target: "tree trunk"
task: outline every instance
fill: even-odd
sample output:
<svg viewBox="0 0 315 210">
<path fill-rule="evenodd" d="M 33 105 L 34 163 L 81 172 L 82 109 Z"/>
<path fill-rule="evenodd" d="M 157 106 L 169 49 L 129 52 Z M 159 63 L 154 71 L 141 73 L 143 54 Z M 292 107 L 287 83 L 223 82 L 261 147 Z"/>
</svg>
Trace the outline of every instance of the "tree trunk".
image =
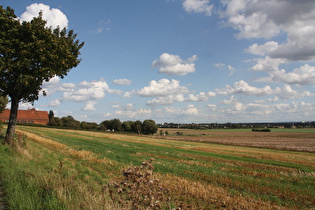
<svg viewBox="0 0 315 210">
<path fill-rule="evenodd" d="M 11 145 L 13 141 L 14 137 L 15 129 L 17 121 L 17 117 L 18 111 L 19 100 L 13 97 L 11 97 L 11 105 L 10 116 L 9 121 L 5 138 L 4 143 L 4 144 L 8 144 Z"/>
</svg>

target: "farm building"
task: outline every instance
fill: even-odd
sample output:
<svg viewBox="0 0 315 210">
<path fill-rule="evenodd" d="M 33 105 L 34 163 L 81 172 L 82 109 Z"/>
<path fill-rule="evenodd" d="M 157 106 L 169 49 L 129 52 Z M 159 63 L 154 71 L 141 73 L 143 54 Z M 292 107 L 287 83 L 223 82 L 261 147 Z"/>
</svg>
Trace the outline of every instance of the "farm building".
<svg viewBox="0 0 315 210">
<path fill-rule="evenodd" d="M 17 118 L 17 122 L 20 123 L 25 123 L 40 124 L 44 125 L 48 124 L 49 120 L 47 111 L 38 111 L 35 109 L 29 109 L 27 110 L 18 110 Z M 0 121 L 4 122 L 8 122 L 9 121 L 10 111 L 9 109 L 5 109 L 0 115 Z"/>
</svg>

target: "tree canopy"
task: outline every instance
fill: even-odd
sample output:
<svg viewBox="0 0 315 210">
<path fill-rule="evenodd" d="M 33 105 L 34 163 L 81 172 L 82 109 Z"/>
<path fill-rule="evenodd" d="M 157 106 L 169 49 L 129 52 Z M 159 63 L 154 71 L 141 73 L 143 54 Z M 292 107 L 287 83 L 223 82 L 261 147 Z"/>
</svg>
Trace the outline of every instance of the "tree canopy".
<svg viewBox="0 0 315 210">
<path fill-rule="evenodd" d="M 30 22 L 20 22 L 14 13 L 14 10 L 9 7 L 5 9 L 0 5 L 0 91 L 1 95 L 10 97 L 11 105 L 11 110 L 7 133 L 5 140 L 9 145 L 13 138 L 17 116 L 18 105 L 20 101 L 27 102 L 33 102 L 38 99 L 40 91 L 42 90 L 41 86 L 44 81 L 48 81 L 52 78 L 57 76 L 63 79 L 72 68 L 77 66 L 80 62 L 78 58 L 81 49 L 84 43 L 76 39 L 77 35 L 71 30 L 56 28 L 46 27 L 46 21 L 43 20 L 41 13 Z"/>
</svg>

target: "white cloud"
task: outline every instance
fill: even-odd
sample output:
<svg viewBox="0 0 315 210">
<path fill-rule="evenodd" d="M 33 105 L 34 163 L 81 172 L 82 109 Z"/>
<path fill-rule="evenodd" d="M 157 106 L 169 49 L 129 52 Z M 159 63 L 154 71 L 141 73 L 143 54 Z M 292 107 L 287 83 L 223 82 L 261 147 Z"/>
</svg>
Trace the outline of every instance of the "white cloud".
<svg viewBox="0 0 315 210">
<path fill-rule="evenodd" d="M 107 92 L 110 90 L 109 87 L 105 81 L 99 80 L 101 81 L 97 81 L 87 82 L 85 81 L 80 83 L 78 86 L 83 88 L 80 88 L 74 91 L 69 92 L 65 92 L 63 93 L 63 97 L 65 101 L 76 101 L 76 102 L 80 101 L 84 101 L 95 100 L 100 99 L 105 97 L 105 92 Z"/>
<path fill-rule="evenodd" d="M 213 6 L 214 5 L 210 4 L 210 0 L 185 0 L 183 3 L 183 7 L 186 12 L 188 12 L 193 13 L 191 12 L 200 13 L 204 13 L 209 16 L 211 16 L 213 8 Z"/>
<path fill-rule="evenodd" d="M 232 0 L 223 2 L 226 7 L 225 11 L 220 12 L 221 18 L 226 18 L 226 25 L 230 26 L 238 31 L 237 38 L 270 38 L 275 37 L 281 33 L 287 34 L 287 38 L 286 42 L 280 44 L 274 41 L 269 41 L 264 44 L 259 46 L 256 44 L 252 45 L 247 51 L 257 55 L 267 55 L 273 58 L 282 58 L 295 61 L 310 60 L 315 60 L 315 27 L 314 23 L 315 15 L 315 1 L 274 0 L 255 1 L 241 0 Z"/>
<path fill-rule="evenodd" d="M 61 103 L 62 102 L 58 99 L 54 99 L 56 100 L 52 100 L 48 105 L 50 107 L 56 107 L 60 105 Z"/>
<path fill-rule="evenodd" d="M 226 85 L 226 87 L 221 89 L 216 89 L 217 93 L 220 94 L 224 95 L 231 94 L 238 94 L 249 95 L 258 96 L 272 94 L 273 92 L 273 91 L 270 86 L 266 86 L 262 88 L 259 88 L 251 86 L 246 82 L 242 80 L 240 81 L 235 83 L 234 86 Z"/>
<path fill-rule="evenodd" d="M 213 97 L 217 95 L 215 94 L 217 93 L 210 91 L 206 94 L 210 97 Z"/>
<path fill-rule="evenodd" d="M 237 103 L 237 101 L 234 97 L 233 94 L 228 101 L 227 99 L 226 99 L 221 102 L 224 104 L 225 104 L 229 105 Z"/>
<path fill-rule="evenodd" d="M 131 80 L 125 79 L 115 79 L 114 81 L 113 79 L 113 84 L 118 85 L 130 85 L 131 84 Z"/>
<path fill-rule="evenodd" d="M 177 80 L 171 79 L 173 80 L 164 79 L 160 79 L 162 80 L 156 81 L 154 80 L 150 81 L 149 86 L 145 87 L 138 91 L 138 95 L 142 96 L 153 97 L 158 96 L 162 96 L 175 95 L 183 93 L 187 93 L 188 91 L 187 87 L 183 86 L 180 86 L 179 81 Z"/>
<path fill-rule="evenodd" d="M 57 26 L 60 26 L 60 28 L 68 28 L 68 20 L 65 14 L 58 9 L 54 8 L 50 8 L 50 6 L 40 3 L 39 4 L 35 3 L 27 7 L 25 12 L 21 15 L 20 20 L 23 21 L 31 21 L 34 17 L 38 17 L 39 13 L 42 11 L 43 16 L 43 20 L 46 20 L 47 22 L 46 24 L 48 27 L 57 28 Z"/>
<path fill-rule="evenodd" d="M 183 114 L 192 115 L 197 115 L 199 113 L 197 108 L 193 105 L 188 105 L 187 109 L 185 110 L 183 110 Z"/>
<path fill-rule="evenodd" d="M 278 94 L 280 98 L 285 99 L 295 99 L 307 97 L 312 95 L 309 91 L 299 92 L 295 90 L 293 90 L 291 86 L 287 84 L 284 84 L 283 88 L 281 88 L 277 87 L 274 92 Z"/>
<path fill-rule="evenodd" d="M 265 100 L 258 100 L 254 101 L 254 103 L 258 103 L 261 104 L 266 103 L 270 103 L 279 101 L 279 99 L 276 95 L 274 98 L 269 98 Z"/>
<path fill-rule="evenodd" d="M 225 64 L 223 63 L 218 63 L 214 64 L 215 66 L 220 68 L 221 67 L 225 66 Z"/>
<path fill-rule="evenodd" d="M 278 43 L 274 41 L 269 41 L 262 45 L 259 45 L 256 43 L 252 45 L 247 49 L 244 50 L 247 52 L 256 55 L 266 56 L 267 55 L 271 52 L 275 50 L 279 47 Z"/>
<path fill-rule="evenodd" d="M 208 107 L 213 111 L 215 111 L 217 107 L 215 104 L 208 104 L 207 107 Z"/>
<path fill-rule="evenodd" d="M 151 117 L 152 111 L 149 109 L 141 109 L 143 108 L 137 109 L 135 108 L 129 104 L 130 105 L 126 105 L 125 108 L 118 110 L 113 113 L 107 113 L 103 116 L 109 117 L 122 119 L 122 120 L 126 119 L 128 120 L 133 119 L 142 120 L 147 119 Z"/>
<path fill-rule="evenodd" d="M 95 106 L 97 103 L 93 101 L 89 101 L 85 106 L 83 109 L 85 111 L 95 111 L 95 109 L 96 111 Z"/>
<path fill-rule="evenodd" d="M 276 82 L 281 82 L 289 84 L 294 84 L 303 85 L 314 84 L 315 82 L 315 67 L 307 64 L 293 70 L 293 72 L 290 72 L 288 73 L 284 70 L 283 69 L 278 71 L 273 72 L 270 74 L 271 78 L 271 81 Z"/>
<path fill-rule="evenodd" d="M 182 76 L 191 73 L 195 72 L 195 65 L 193 62 L 197 60 L 197 56 L 195 55 L 189 58 L 185 61 L 180 58 L 180 56 L 166 53 L 163 53 L 160 57 L 152 62 L 152 67 L 155 68 L 159 68 L 159 73 L 163 73 L 169 75 L 178 75 Z"/>
<path fill-rule="evenodd" d="M 73 91 L 73 89 L 77 86 L 73 83 L 62 83 L 61 85 L 61 80 L 60 78 L 55 76 L 56 77 L 51 78 L 48 82 L 43 82 L 42 89 L 46 92 L 47 96 L 51 96 L 52 95 L 56 92 L 66 92 Z"/>
<path fill-rule="evenodd" d="M 264 57 L 266 58 L 260 58 L 254 59 L 252 60 L 257 62 L 254 66 L 250 68 L 250 70 L 255 71 L 260 71 L 267 72 L 278 71 L 279 69 L 279 65 L 287 62 L 285 61 L 287 60 L 278 58 L 278 59 L 271 58 L 268 56 Z"/>
<path fill-rule="evenodd" d="M 197 95 L 189 94 L 187 98 L 186 97 L 186 101 L 207 101 L 208 99 L 208 97 L 206 93 L 202 92 L 201 92 Z"/>
</svg>

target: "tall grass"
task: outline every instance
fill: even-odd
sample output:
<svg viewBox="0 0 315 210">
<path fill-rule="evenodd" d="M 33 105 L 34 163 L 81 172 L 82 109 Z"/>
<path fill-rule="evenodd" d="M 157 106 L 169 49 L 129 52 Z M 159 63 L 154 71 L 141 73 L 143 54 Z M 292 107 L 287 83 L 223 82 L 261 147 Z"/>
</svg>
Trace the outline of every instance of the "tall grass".
<svg viewBox="0 0 315 210">
<path fill-rule="evenodd" d="M 115 204 L 112 203 L 108 196 L 108 193 L 104 193 L 102 186 L 107 182 L 103 171 L 99 173 L 87 166 L 89 161 L 85 159 L 79 158 L 81 156 L 74 153 L 68 156 L 45 147 L 31 141 L 27 141 L 22 148 L 18 143 L 15 147 L 11 147 L 0 145 L 0 153 L 2 158 L 0 158 L 0 173 L 1 181 L 5 189 L 5 195 L 4 199 L 9 209 L 28 209 L 32 210 L 37 209 L 49 209 L 53 210 L 58 209 L 117 209 Z"/>
</svg>

